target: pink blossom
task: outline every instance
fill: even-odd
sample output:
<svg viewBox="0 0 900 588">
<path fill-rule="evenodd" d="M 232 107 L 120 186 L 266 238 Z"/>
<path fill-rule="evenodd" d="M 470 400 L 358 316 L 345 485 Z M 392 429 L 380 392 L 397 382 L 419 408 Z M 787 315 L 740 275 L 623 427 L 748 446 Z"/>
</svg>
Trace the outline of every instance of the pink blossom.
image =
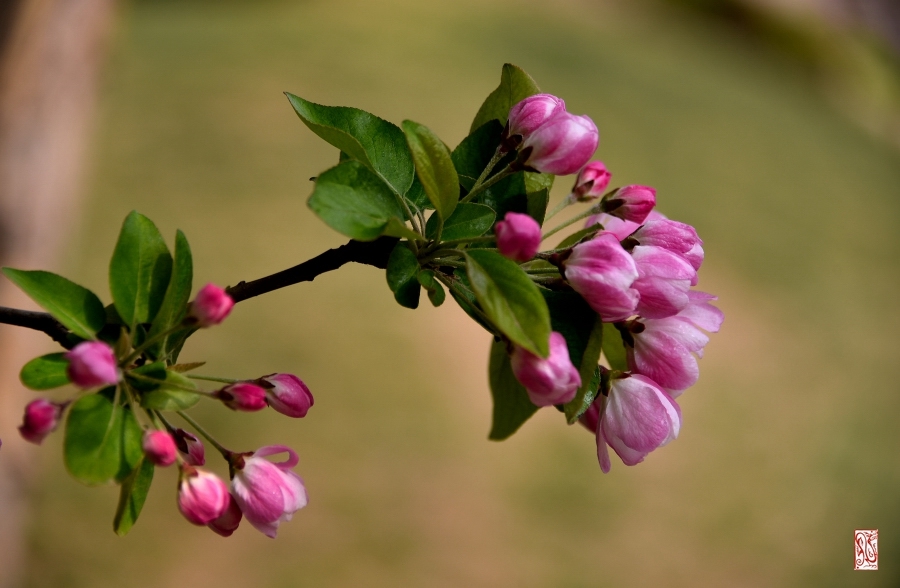
<svg viewBox="0 0 900 588">
<path fill-rule="evenodd" d="M 196 320 L 197 325 L 204 328 L 220 324 L 230 313 L 234 305 L 234 301 L 225 290 L 213 284 L 206 284 L 197 294 L 190 306 L 189 315 Z"/>
<path fill-rule="evenodd" d="M 287 446 L 275 445 L 260 448 L 251 457 L 245 458 L 243 467 L 236 470 L 232 483 L 232 492 L 235 500 L 249 523 L 267 536 L 274 538 L 281 522 L 291 520 L 294 512 L 306 506 L 308 498 L 302 479 L 291 470 L 298 462 L 298 455 Z M 281 462 L 270 462 L 264 457 L 284 452 L 289 454 L 288 460 Z"/>
<path fill-rule="evenodd" d="M 39 398 L 30 402 L 25 408 L 23 422 L 18 429 L 22 437 L 29 442 L 40 445 L 45 438 L 57 428 L 62 412 L 62 406 L 43 398 Z"/>
<path fill-rule="evenodd" d="M 624 220 L 614 216 L 602 212 L 595 215 L 589 216 L 585 224 L 585 228 L 598 223 L 602 225 L 605 231 L 612 232 L 621 241 L 625 239 L 629 236 L 641 226 L 640 224 Z M 653 209 L 648 215 L 646 221 L 666 218 L 665 216 Z"/>
<path fill-rule="evenodd" d="M 249 382 L 238 382 L 223 388 L 214 394 L 221 400 L 225 405 L 234 410 L 245 411 L 251 412 L 261 410 L 267 406 L 266 397 L 266 390 L 260 386 Z"/>
<path fill-rule="evenodd" d="M 655 189 L 649 186 L 629 185 L 619 189 L 613 194 L 603 200 L 602 206 L 603 212 L 633 223 L 643 223 L 656 204 Z"/>
<path fill-rule="evenodd" d="M 696 278 L 696 271 L 685 258 L 660 247 L 648 246 L 635 246 L 631 253 L 639 274 L 638 279 L 634 281 L 633 286 L 641 295 L 637 306 L 637 313 L 643 317 L 657 319 L 675 315 L 689 304 L 688 292 L 692 283 Z"/>
<path fill-rule="evenodd" d="M 105 385 L 117 384 L 121 378 L 121 372 L 118 367 L 115 355 L 112 348 L 104 342 L 98 341 L 85 341 L 77 345 L 63 356 L 70 361 L 66 372 L 74 385 L 85 389 Z"/>
<path fill-rule="evenodd" d="M 634 372 L 647 376 L 669 391 L 674 398 L 684 390 L 695 384 L 699 376 L 699 368 L 695 354 L 702 357 L 702 352 L 709 339 L 699 328 L 717 333 L 725 316 L 720 310 L 708 303 L 717 297 L 701 292 L 691 291 L 688 296 L 692 302 L 676 315 L 661 319 L 640 319 L 629 325 L 633 345 L 626 345 L 629 364 Z"/>
<path fill-rule="evenodd" d="M 611 380 L 609 394 L 605 402 L 596 435 L 599 462 L 603 472 L 608 473 L 611 467 L 607 445 L 613 448 L 625 465 L 635 465 L 643 461 L 647 454 L 677 437 L 681 426 L 681 413 L 677 404 L 656 382 L 643 375 L 632 375 L 628 377 Z"/>
<path fill-rule="evenodd" d="M 649 220 L 632 234 L 631 238 L 639 245 L 661 247 L 683 257 L 695 270 L 699 270 L 704 258 L 704 253 L 701 240 L 692 226 L 676 221 L 665 219 Z M 691 285 L 696 285 L 696 276 Z"/>
<path fill-rule="evenodd" d="M 173 433 L 174 440 L 177 448 L 184 457 L 187 464 L 194 466 L 201 466 L 205 465 L 205 449 L 203 443 L 194 435 L 182 429 L 175 429 Z"/>
<path fill-rule="evenodd" d="M 156 430 L 145 432 L 142 445 L 144 454 L 149 461 L 155 465 L 165 467 L 170 465 L 176 461 L 176 445 L 172 435 L 165 431 Z"/>
<path fill-rule="evenodd" d="M 242 519 L 242 513 L 238 505 L 233 496 L 228 494 L 228 505 L 224 512 L 217 518 L 207 525 L 211 530 L 224 537 L 230 537 L 238 527 Z"/>
<path fill-rule="evenodd" d="M 552 332 L 549 341 L 550 353 L 547 359 L 542 358 L 521 347 L 515 346 L 511 358 L 511 364 L 514 375 L 525 388 L 532 403 L 538 406 L 547 406 L 565 403 L 571 400 L 582 383 L 579 372 L 571 362 L 565 338 L 559 332 Z"/>
<path fill-rule="evenodd" d="M 552 117 L 561 112 L 565 112 L 565 104 L 563 100 L 550 94 L 538 94 L 526 98 L 513 106 L 510 110 L 508 123 L 509 127 L 508 132 L 509 136 L 520 135 L 524 137 L 528 136 Z"/>
<path fill-rule="evenodd" d="M 541 241 L 541 227 L 532 217 L 526 214 L 508 212 L 502 221 L 496 224 L 495 231 L 497 246 L 501 254 L 510 259 L 517 262 L 524 262 L 533 259 L 539 249 Z"/>
<path fill-rule="evenodd" d="M 229 506 L 229 495 L 227 485 L 215 475 L 206 471 L 197 469 L 188 465 L 183 465 L 179 482 L 178 507 L 183 516 L 191 523 L 201 526 L 207 525 L 222 515 Z"/>
<path fill-rule="evenodd" d="M 294 418 L 300 418 L 305 416 L 314 403 L 313 397 L 309 389 L 301 379 L 292 374 L 276 374 L 260 378 L 272 387 L 266 389 L 266 398 L 268 405 L 278 412 Z"/>
<path fill-rule="evenodd" d="M 598 146 L 599 134 L 595 125 L 589 117 L 572 115 L 566 112 L 560 112 L 545 122 L 524 139 L 520 149 L 523 153 L 530 150 L 525 164 L 540 172 L 561 175 L 573 174 L 588 162 Z"/>
<path fill-rule="evenodd" d="M 572 191 L 572 195 L 577 201 L 586 202 L 599 198 L 607 187 L 611 179 L 611 174 L 602 161 L 594 161 L 587 164 L 578 174 Z"/>
<path fill-rule="evenodd" d="M 639 300 L 638 291 L 632 287 L 639 274 L 635 261 L 622 247 L 618 239 L 614 234 L 605 231 L 599 233 L 595 238 L 575 246 L 570 255 L 564 262 L 564 276 L 569 283 L 606 322 L 623 320 L 633 314 Z"/>
</svg>

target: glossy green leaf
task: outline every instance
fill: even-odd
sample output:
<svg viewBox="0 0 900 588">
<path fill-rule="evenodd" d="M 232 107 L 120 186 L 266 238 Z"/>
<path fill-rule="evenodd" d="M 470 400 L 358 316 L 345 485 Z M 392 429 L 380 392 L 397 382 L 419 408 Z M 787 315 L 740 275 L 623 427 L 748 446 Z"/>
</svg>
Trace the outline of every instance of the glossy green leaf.
<svg viewBox="0 0 900 588">
<path fill-rule="evenodd" d="M 136 522 L 144 504 L 152 482 L 155 468 L 149 460 L 141 459 L 139 464 L 121 485 L 119 501 L 113 523 L 114 532 L 120 536 L 126 535 Z"/>
<path fill-rule="evenodd" d="M 493 210 L 486 205 L 471 203 L 461 203 L 450 217 L 445 220 L 441 237 L 442 241 L 478 237 L 484 235 L 493 226 L 496 216 Z M 426 237 L 435 238 L 438 224 L 436 214 L 429 218 L 426 228 Z"/>
<path fill-rule="evenodd" d="M 112 480 L 120 470 L 121 464 L 123 409 L 122 405 L 114 405 L 110 388 L 102 392 L 82 397 L 71 406 L 67 418 L 64 439 L 64 460 L 69 473 L 78 480 L 89 485 L 101 484 Z"/>
<path fill-rule="evenodd" d="M 323 139 L 346 153 L 363 164 L 387 184 L 398 195 L 406 194 L 413 182 L 414 166 L 403 131 L 395 125 L 367 112 L 355 108 L 326 106 L 313 103 L 289 93 L 285 93 L 298 116 L 311 130 Z"/>
<path fill-rule="evenodd" d="M 590 407 L 598 395 L 601 382 L 601 374 L 599 365 L 594 365 L 594 369 L 587 379 L 583 379 L 582 387 L 578 391 L 572 401 L 564 405 L 564 410 L 568 424 L 574 424 Z"/>
<path fill-rule="evenodd" d="M 162 304 L 170 279 L 173 261 L 165 242 L 154 223 L 146 217 L 133 210 L 125 219 L 110 262 L 109 273 L 110 290 L 118 313 L 125 323 L 133 328 L 138 324 L 152 322 Z"/>
<path fill-rule="evenodd" d="M 20 379 L 25 386 L 33 390 L 47 390 L 59 387 L 69 383 L 67 372 L 69 362 L 64 357 L 64 353 L 53 353 L 35 358 L 24 365 L 20 373 Z"/>
<path fill-rule="evenodd" d="M 416 176 L 412 185 L 405 196 L 413 210 L 418 210 L 423 211 L 427 209 L 433 209 L 433 206 L 430 201 L 418 176 Z"/>
<path fill-rule="evenodd" d="M 310 209 L 332 228 L 345 235 L 361 241 L 371 241 L 384 234 L 391 218 L 395 218 L 402 224 L 404 215 L 396 197 L 385 183 L 360 162 L 354 160 L 342 163 L 322 173 L 317 179 L 314 191 L 308 202 Z"/>
<path fill-rule="evenodd" d="M 530 172 L 526 172 L 524 175 L 524 180 L 526 191 L 528 194 L 543 190 L 550 191 L 553 185 L 555 178 L 554 174 Z"/>
<path fill-rule="evenodd" d="M 501 75 L 500 85 L 489 95 L 480 108 L 470 128 L 470 132 L 475 130 L 491 120 L 496 120 L 504 126 L 507 122 L 511 107 L 525 98 L 540 93 L 540 89 L 531 77 L 520 68 L 511 64 L 504 64 Z"/>
<path fill-rule="evenodd" d="M 530 192 L 526 194 L 526 210 L 527 214 L 536 220 L 539 225 L 543 225 L 544 219 L 549 201 L 549 193 L 547 189 L 541 189 L 535 192 Z"/>
<path fill-rule="evenodd" d="M 468 277 L 480 306 L 493 323 L 513 342 L 542 357 L 547 357 L 549 353 L 550 318 L 548 308 L 538 288 L 518 265 L 494 251 L 482 250 L 469 250 L 466 255 Z"/>
<path fill-rule="evenodd" d="M 120 466 L 115 478 L 116 482 L 120 483 L 128 477 L 139 464 L 143 456 L 143 429 L 137 421 L 133 412 L 129 405 L 122 406 L 121 453 Z"/>
<path fill-rule="evenodd" d="M 151 329 L 148 333 L 149 337 L 155 337 L 177 325 L 181 322 L 185 314 L 192 290 L 193 270 L 192 256 L 190 246 L 184 234 L 179 229 L 176 233 L 174 256 L 174 262 L 169 283 L 161 306 L 153 321 Z M 158 344 L 154 345 L 152 352 L 155 357 L 164 357 L 170 349 L 169 343 L 173 338 L 173 333 L 162 338 Z"/>
<path fill-rule="evenodd" d="M 500 334 L 494 327 L 483 319 L 476 311 L 478 303 L 472 290 L 466 272 L 464 268 L 457 268 L 454 272 L 457 288 L 450 288 L 451 295 L 460 307 L 469 317 L 493 336 Z"/>
<path fill-rule="evenodd" d="M 99 298 L 89 290 L 61 276 L 45 271 L 31 271 L 3 268 L 3 274 L 14 283 L 39 305 L 46 310 L 77 336 L 86 339 L 91 339 L 105 326 L 106 314 L 103 305 Z"/>
<path fill-rule="evenodd" d="M 402 306 L 413 309 L 418 307 L 420 295 L 420 286 L 417 277 L 420 268 L 415 255 L 404 242 L 399 242 L 394 248 L 389 258 L 386 270 L 386 276 L 387 282 L 397 302 Z"/>
<path fill-rule="evenodd" d="M 444 302 L 446 297 L 446 293 L 441 283 L 436 279 L 434 270 L 423 270 L 418 272 L 417 279 L 420 285 L 427 291 L 430 302 L 436 307 L 441 306 Z"/>
<path fill-rule="evenodd" d="M 525 389 L 514 376 L 505 343 L 494 341 L 491 347 L 489 365 L 489 380 L 493 402 L 492 426 L 489 435 L 489 440 L 503 440 L 509 437 L 519 429 L 538 409 L 530 400 Z"/>
<path fill-rule="evenodd" d="M 467 191 L 471 189 L 496 152 L 499 145 L 504 125 L 495 120 L 491 119 L 469 134 L 452 152 L 451 158 L 458 173 L 460 183 Z M 494 170 L 502 169 L 503 165 L 498 164 Z"/>
<path fill-rule="evenodd" d="M 625 347 L 621 335 L 612 323 L 604 323 L 603 350 L 603 354 L 609 364 L 610 369 L 625 371 L 629 369 L 627 361 L 627 356 Z"/>
<path fill-rule="evenodd" d="M 447 219 L 453 212 L 459 200 L 459 178 L 450 156 L 449 150 L 440 138 L 425 126 L 410 120 L 404 120 L 402 125 L 409 149 L 413 158 L 417 175 L 431 203 L 443 219 Z"/>
<path fill-rule="evenodd" d="M 583 240 L 588 240 L 594 236 L 598 232 L 602 229 L 602 225 L 598 223 L 580 230 L 562 240 L 556 247 L 558 249 L 568 248 L 577 244 Z"/>
<path fill-rule="evenodd" d="M 603 335 L 603 324 L 598 315 L 588 338 L 584 352 L 579 364 L 574 364 L 579 367 L 579 373 L 582 383 L 572 401 L 565 405 L 564 410 L 568 423 L 573 424 L 589 407 L 595 397 L 599 380 L 598 362 L 600 358 Z M 597 376 L 596 385 L 594 385 L 594 377 L 595 371 Z"/>
</svg>

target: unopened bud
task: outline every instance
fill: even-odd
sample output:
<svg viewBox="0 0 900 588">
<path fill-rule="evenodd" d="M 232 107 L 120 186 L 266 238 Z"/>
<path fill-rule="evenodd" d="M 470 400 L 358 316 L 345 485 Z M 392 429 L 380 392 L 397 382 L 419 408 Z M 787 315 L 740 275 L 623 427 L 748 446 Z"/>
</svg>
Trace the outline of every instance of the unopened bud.
<svg viewBox="0 0 900 588">
<path fill-rule="evenodd" d="M 103 385 L 110 385 L 118 383 L 121 378 L 121 372 L 118 367 L 113 349 L 105 343 L 100 341 L 85 341 L 77 345 L 63 356 L 69 361 L 67 373 L 72 383 L 81 388 L 87 389 Z"/>
<path fill-rule="evenodd" d="M 541 243 L 541 227 L 530 215 L 512 212 L 508 212 L 502 221 L 498 222 L 495 228 L 495 232 L 498 249 L 502 255 L 516 262 L 524 262 L 532 259 L 538 251 Z"/>
<path fill-rule="evenodd" d="M 26 406 L 22 425 L 18 429 L 24 439 L 35 444 L 41 444 L 45 437 L 55 430 L 58 425 L 62 410 L 61 406 L 48 400 L 41 398 L 32 401 Z"/>
<path fill-rule="evenodd" d="M 215 393 L 216 397 L 220 399 L 225 405 L 234 410 L 247 411 L 249 412 L 261 410 L 267 406 L 266 399 L 266 390 L 258 385 L 248 382 L 239 382 L 234 384 L 229 385 Z"/>
<path fill-rule="evenodd" d="M 225 290 L 213 284 L 208 284 L 200 289 L 190 307 L 189 315 L 194 318 L 200 327 L 208 327 L 220 324 L 230 313 L 234 305 L 233 299 L 227 294 Z"/>
<path fill-rule="evenodd" d="M 176 445 L 172 435 L 165 431 L 156 430 L 145 432 L 143 439 L 143 451 L 147 459 L 155 465 L 165 467 L 170 465 L 176 461 Z"/>
</svg>

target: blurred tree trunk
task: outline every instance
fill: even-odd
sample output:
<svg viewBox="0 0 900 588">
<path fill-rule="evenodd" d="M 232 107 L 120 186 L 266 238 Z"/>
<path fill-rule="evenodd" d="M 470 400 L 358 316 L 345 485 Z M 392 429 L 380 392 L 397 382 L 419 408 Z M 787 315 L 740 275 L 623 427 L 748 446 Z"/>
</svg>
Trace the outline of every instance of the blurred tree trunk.
<svg viewBox="0 0 900 588">
<path fill-rule="evenodd" d="M 30 269 L 55 267 L 77 215 L 80 187 L 100 72 L 103 63 L 114 10 L 114 0 L 0 0 L 0 264 Z M 23 578 L 28 488 L 36 452 L 17 436 L 16 427 L 21 420 L 22 410 L 32 395 L 23 390 L 16 374 L 25 360 L 50 348 L 45 335 L 0 324 L 0 437 L 4 442 L 0 454 L 0 588 L 19 586 Z M 6 281 L 0 279 L 0 305 L 27 308 L 36 307 Z"/>
</svg>

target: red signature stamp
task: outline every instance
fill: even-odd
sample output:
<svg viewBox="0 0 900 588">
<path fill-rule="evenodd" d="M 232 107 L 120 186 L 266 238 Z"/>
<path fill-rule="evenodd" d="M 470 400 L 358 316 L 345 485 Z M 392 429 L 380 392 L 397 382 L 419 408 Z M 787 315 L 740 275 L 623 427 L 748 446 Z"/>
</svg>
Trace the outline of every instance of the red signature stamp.
<svg viewBox="0 0 900 588">
<path fill-rule="evenodd" d="M 872 530 L 854 530 L 855 555 L 854 564 L 854 570 L 878 570 L 878 529 Z"/>
</svg>

